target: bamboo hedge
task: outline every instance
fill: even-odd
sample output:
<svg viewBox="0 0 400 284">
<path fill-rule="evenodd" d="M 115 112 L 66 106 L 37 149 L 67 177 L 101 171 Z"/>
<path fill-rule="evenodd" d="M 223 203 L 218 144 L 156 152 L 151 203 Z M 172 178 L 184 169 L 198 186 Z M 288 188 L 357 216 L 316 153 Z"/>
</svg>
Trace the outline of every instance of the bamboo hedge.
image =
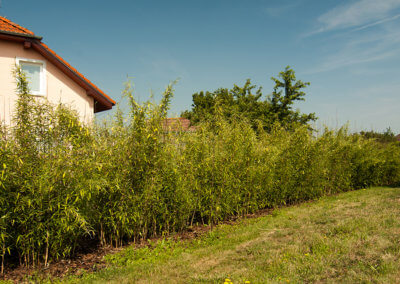
<svg viewBox="0 0 400 284">
<path fill-rule="evenodd" d="M 92 241 L 105 245 L 121 246 L 124 242 L 138 240 L 184 230 L 195 223 L 214 224 L 233 216 L 254 212 L 260 209 L 304 201 L 339 192 L 376 185 L 396 185 L 400 183 L 400 146 L 395 143 L 384 144 L 349 133 L 345 128 L 324 131 L 318 134 L 300 126 L 289 132 L 276 124 L 269 133 L 251 127 L 250 123 L 238 116 L 234 123 L 227 123 L 217 114 L 213 120 L 198 126 L 194 132 L 167 131 L 162 127 L 173 91 L 172 85 L 168 86 L 160 103 L 136 103 L 129 83 L 124 93 L 130 103 L 130 112 L 125 116 L 119 110 L 113 119 L 103 124 L 83 125 L 74 111 L 60 104 L 55 106 L 43 100 L 32 99 L 23 73 L 16 69 L 19 97 L 12 127 L 2 127 L 0 135 L 0 250 L 2 257 L 2 271 L 6 260 L 18 259 L 22 265 L 33 266 L 69 256 Z"/>
</svg>

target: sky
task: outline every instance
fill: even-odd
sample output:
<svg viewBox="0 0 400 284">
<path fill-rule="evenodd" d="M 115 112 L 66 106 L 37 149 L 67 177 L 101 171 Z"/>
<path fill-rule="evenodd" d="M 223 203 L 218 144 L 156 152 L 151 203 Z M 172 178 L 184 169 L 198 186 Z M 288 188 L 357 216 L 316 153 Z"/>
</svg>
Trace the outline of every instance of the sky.
<svg viewBox="0 0 400 284">
<path fill-rule="evenodd" d="M 297 79 L 312 83 L 306 90 L 305 101 L 295 105 L 304 113 L 315 112 L 319 118 L 315 126 L 319 128 L 325 125 L 335 128 L 347 123 L 352 131 L 370 130 L 383 131 L 390 127 L 394 133 L 400 133 L 400 0 L 185 0 L 154 0 L 132 1 L 72 0 L 66 1 L 44 0 L 1 0 L 0 14 L 43 37 L 43 41 L 117 102 L 121 101 L 122 110 L 127 108 L 121 94 L 128 77 L 135 83 L 135 96 L 141 101 L 147 100 L 152 92 L 157 100 L 169 82 L 178 79 L 169 117 L 179 116 L 182 111 L 191 108 L 193 94 L 200 91 L 212 91 L 221 87 L 230 88 L 235 84 L 242 86 L 249 77 L 254 85 L 262 86 L 265 97 L 272 92 L 273 84 L 270 78 L 275 77 L 288 65 L 295 70 Z M 99 118 L 105 117 L 109 111 L 99 114 Z"/>
</svg>

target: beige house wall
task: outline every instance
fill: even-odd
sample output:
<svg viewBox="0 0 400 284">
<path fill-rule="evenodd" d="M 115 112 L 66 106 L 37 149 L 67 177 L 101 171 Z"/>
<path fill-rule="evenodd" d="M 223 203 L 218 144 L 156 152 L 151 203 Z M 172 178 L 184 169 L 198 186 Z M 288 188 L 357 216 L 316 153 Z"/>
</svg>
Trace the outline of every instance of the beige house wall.
<svg viewBox="0 0 400 284">
<path fill-rule="evenodd" d="M 16 63 L 17 58 L 40 60 L 46 63 L 45 77 L 46 75 L 45 97 L 51 102 L 55 104 L 61 103 L 69 105 L 78 112 L 80 117 L 83 122 L 88 123 L 92 121 L 94 116 L 94 99 L 86 94 L 85 90 L 68 77 L 56 67 L 33 49 L 24 49 L 22 44 L 9 41 L 0 40 L 0 120 L 9 125 L 11 124 L 11 118 L 14 111 L 14 106 L 17 98 L 16 91 L 16 82 L 12 73 Z"/>
</svg>

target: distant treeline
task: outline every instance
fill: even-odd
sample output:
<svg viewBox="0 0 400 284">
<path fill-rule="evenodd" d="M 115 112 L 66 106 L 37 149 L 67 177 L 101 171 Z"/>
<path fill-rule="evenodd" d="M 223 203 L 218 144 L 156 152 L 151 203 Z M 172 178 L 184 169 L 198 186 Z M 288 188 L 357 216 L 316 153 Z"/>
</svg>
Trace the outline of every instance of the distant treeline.
<svg viewBox="0 0 400 284">
<path fill-rule="evenodd" d="M 368 139 L 374 139 L 379 142 L 384 143 L 390 143 L 397 142 L 398 140 L 397 136 L 393 133 L 390 127 L 383 132 L 382 133 L 374 131 L 362 131 L 361 130 L 360 135 Z"/>
</svg>

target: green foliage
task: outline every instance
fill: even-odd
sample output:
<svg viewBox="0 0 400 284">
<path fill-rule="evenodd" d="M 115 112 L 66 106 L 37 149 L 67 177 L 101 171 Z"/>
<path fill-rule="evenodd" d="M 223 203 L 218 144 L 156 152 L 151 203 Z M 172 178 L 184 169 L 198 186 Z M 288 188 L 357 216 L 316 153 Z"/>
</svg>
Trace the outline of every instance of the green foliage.
<svg viewBox="0 0 400 284">
<path fill-rule="evenodd" d="M 3 250 L 12 255 L 18 256 L 21 263 L 32 266 L 42 260 L 46 263 L 51 258 L 65 257 L 73 253 L 82 236 L 91 234 L 91 228 L 81 213 L 78 204 L 82 201 L 82 197 L 76 189 L 78 180 L 74 179 L 76 169 L 75 164 L 81 163 L 76 152 L 83 146 L 88 134 L 80 123 L 75 113 L 61 105 L 54 107 L 44 100 L 40 100 L 31 96 L 23 73 L 18 67 L 15 72 L 18 83 L 18 98 L 14 120 L 14 126 L 10 129 L 4 129 L 1 144 L 1 162 L 3 166 L 1 199 L 3 203 L 1 217 L 3 221 L 3 236 L 2 240 Z"/>
<path fill-rule="evenodd" d="M 317 119 L 314 113 L 308 114 L 300 114 L 300 112 L 292 110 L 292 105 L 297 101 L 304 101 L 305 94 L 302 90 L 311 84 L 308 82 L 303 82 L 300 80 L 296 81 L 295 73 L 288 65 L 284 71 L 280 72 L 279 76 L 282 81 L 273 77 L 271 79 L 276 83 L 271 97 L 267 100 L 271 108 L 269 115 L 273 117 L 273 122 L 277 121 L 288 128 L 296 123 L 301 125 L 305 125 L 311 121 L 315 121 Z"/>
<path fill-rule="evenodd" d="M 392 131 L 390 127 L 383 132 L 382 133 L 374 131 L 362 131 L 361 130 L 360 135 L 368 139 L 374 139 L 379 142 L 383 143 L 387 143 L 396 142 L 397 140 L 396 136 L 395 135 Z"/>
<path fill-rule="evenodd" d="M 271 78 L 275 84 L 272 94 L 262 101 L 262 89 L 252 85 L 249 78 L 242 88 L 236 85 L 232 89 L 220 88 L 213 92 L 201 92 L 193 94 L 193 99 L 192 110 L 183 112 L 181 116 L 187 118 L 194 124 L 201 122 L 214 120 L 216 115 L 220 113 L 227 121 L 231 122 L 236 121 L 237 116 L 244 118 L 250 122 L 255 130 L 261 125 L 265 130 L 270 130 L 277 121 L 287 129 L 291 129 L 297 124 L 302 125 L 306 125 L 310 122 L 316 120 L 315 114 L 302 114 L 297 110 L 293 110 L 293 104 L 297 101 L 303 101 L 305 94 L 302 90 L 311 84 L 300 80 L 296 81 L 295 73 L 288 65 L 283 72 L 279 73 L 279 79 L 275 78 Z"/>
<path fill-rule="evenodd" d="M 7 257 L 19 257 L 21 263 L 30 266 L 75 254 L 76 249 L 84 247 L 91 238 L 103 245 L 119 246 L 126 241 L 145 239 L 183 230 L 196 223 L 213 224 L 232 216 L 254 212 L 259 209 L 304 201 L 339 192 L 374 185 L 393 185 L 400 182 L 400 147 L 390 143 L 384 144 L 356 135 L 350 135 L 345 128 L 336 131 L 326 130 L 317 137 L 300 121 L 290 116 L 283 116 L 289 125 L 271 124 L 268 131 L 259 126 L 255 131 L 253 118 L 240 116 L 233 112 L 228 122 L 222 108 L 218 106 L 212 120 L 199 123 L 195 132 L 166 132 L 162 127 L 173 91 L 173 85 L 168 86 L 159 104 L 148 102 L 141 104 L 135 101 L 131 84 L 127 84 L 124 93 L 130 104 L 130 113 L 125 117 L 119 110 L 111 122 L 100 125 L 85 125 L 80 122 L 77 114 L 62 105 L 54 106 L 43 99 L 30 96 L 23 73 L 16 69 L 19 96 L 13 126 L 0 130 L 0 249 L 4 262 Z M 302 82 L 287 87 L 292 91 L 283 96 L 276 90 L 275 105 L 291 104 L 287 101 L 301 98 Z M 249 83 L 244 88 L 234 87 L 235 98 L 245 101 L 253 88 Z M 294 75 L 289 72 L 289 80 L 282 74 L 283 82 L 293 80 Z"/>
<path fill-rule="evenodd" d="M 254 92 L 256 86 L 251 84 L 251 81 L 248 79 L 242 88 L 236 85 L 230 90 L 225 88 L 221 88 L 213 92 L 202 92 L 193 94 L 193 109 L 190 111 L 186 111 L 181 115 L 191 120 L 191 122 L 196 124 L 200 122 L 213 120 L 218 113 L 222 114 L 225 119 L 229 121 L 236 115 L 239 114 L 248 119 L 255 125 L 257 119 L 262 119 L 264 115 L 268 113 L 269 107 L 265 102 L 259 101 L 262 97 L 261 88 L 259 88 Z"/>
<path fill-rule="evenodd" d="M 141 248 L 130 246 L 118 253 L 108 257 L 110 264 L 107 269 L 77 277 L 72 277 L 62 283 L 134 283 L 138 282 L 153 283 L 223 283 L 227 277 L 234 283 L 276 283 L 398 283 L 400 267 L 400 245 L 398 241 L 400 233 L 400 225 L 398 199 L 400 188 L 390 188 L 386 187 L 355 191 L 322 198 L 315 202 L 277 209 L 271 214 L 249 219 L 243 219 L 233 224 L 219 226 L 198 238 L 179 242 L 164 239 L 148 247 Z"/>
</svg>

